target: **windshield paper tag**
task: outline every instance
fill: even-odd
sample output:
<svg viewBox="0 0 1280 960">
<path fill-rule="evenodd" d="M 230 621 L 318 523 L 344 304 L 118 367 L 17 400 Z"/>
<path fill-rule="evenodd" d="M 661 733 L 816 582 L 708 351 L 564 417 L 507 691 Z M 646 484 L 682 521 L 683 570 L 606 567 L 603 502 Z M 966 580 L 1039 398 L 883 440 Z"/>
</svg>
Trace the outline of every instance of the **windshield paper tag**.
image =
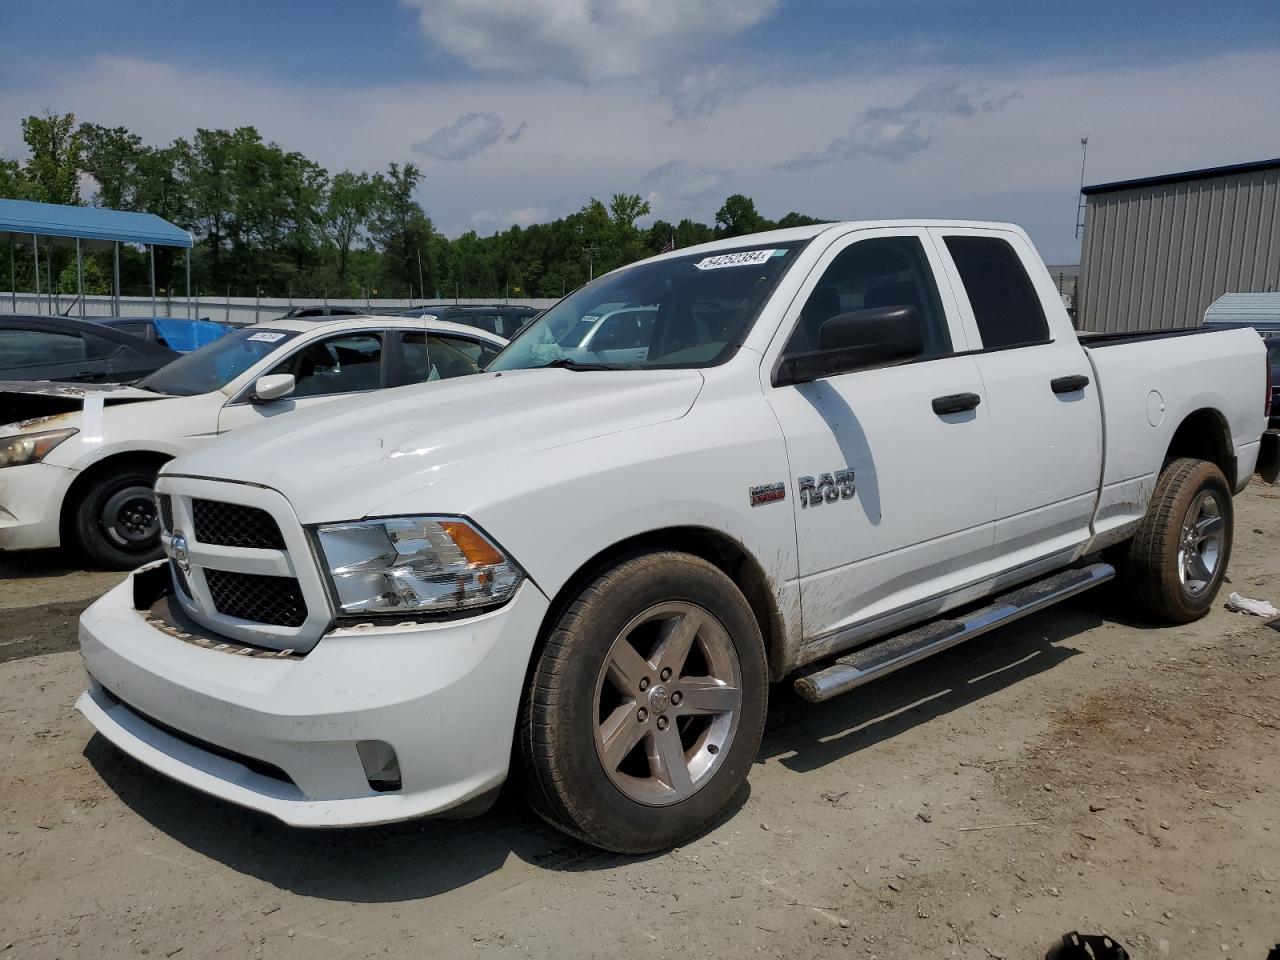
<svg viewBox="0 0 1280 960">
<path fill-rule="evenodd" d="M 284 339 L 285 334 L 276 332 L 269 332 L 263 331 L 251 335 L 247 340 L 249 342 L 257 341 L 262 342 L 274 343 Z"/>
<path fill-rule="evenodd" d="M 761 250 L 746 251 L 709 257 L 693 264 L 698 270 L 708 270 L 732 267 L 763 264 L 773 257 L 785 255 L 786 251 L 782 249 L 765 249 Z"/>
</svg>

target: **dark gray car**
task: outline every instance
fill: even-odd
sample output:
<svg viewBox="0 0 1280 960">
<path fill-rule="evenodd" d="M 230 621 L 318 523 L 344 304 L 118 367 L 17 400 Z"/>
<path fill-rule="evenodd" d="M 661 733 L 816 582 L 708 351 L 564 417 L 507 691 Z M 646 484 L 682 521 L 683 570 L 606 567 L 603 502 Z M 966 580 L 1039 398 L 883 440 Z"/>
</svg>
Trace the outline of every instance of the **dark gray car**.
<svg viewBox="0 0 1280 960">
<path fill-rule="evenodd" d="M 155 371 L 178 357 L 177 352 L 107 326 L 65 317 L 0 315 L 0 380 L 50 380 L 84 382 L 130 382 Z"/>
</svg>

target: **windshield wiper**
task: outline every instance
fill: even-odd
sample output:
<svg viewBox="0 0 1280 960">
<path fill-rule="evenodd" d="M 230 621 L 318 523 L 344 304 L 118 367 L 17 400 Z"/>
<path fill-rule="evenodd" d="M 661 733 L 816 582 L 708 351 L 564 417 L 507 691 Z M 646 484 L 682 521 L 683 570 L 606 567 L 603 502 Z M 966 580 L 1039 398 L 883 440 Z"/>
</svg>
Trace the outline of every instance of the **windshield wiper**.
<svg viewBox="0 0 1280 960">
<path fill-rule="evenodd" d="M 620 370 L 631 369 L 630 365 L 578 361 L 571 358 L 562 357 L 540 366 L 535 369 L 559 368 L 580 371 Z"/>
</svg>

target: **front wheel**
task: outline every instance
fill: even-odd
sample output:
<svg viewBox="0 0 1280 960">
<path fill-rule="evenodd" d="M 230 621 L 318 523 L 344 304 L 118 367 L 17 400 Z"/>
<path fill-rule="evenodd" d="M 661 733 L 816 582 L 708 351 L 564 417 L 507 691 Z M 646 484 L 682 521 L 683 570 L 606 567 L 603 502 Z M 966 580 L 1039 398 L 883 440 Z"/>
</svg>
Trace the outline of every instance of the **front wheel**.
<svg viewBox="0 0 1280 960">
<path fill-rule="evenodd" d="M 1130 540 L 1119 564 L 1122 580 L 1142 610 L 1158 619 L 1185 624 L 1207 615 L 1225 577 L 1233 540 L 1233 501 L 1225 476 L 1215 464 L 1191 458 L 1180 458 L 1167 463 L 1158 480 L 1147 513 L 1134 537 Z"/>
<path fill-rule="evenodd" d="M 123 570 L 133 569 L 161 556 L 160 523 L 153 492 L 157 472 L 138 467 L 125 467 L 118 473 L 98 478 L 88 490 L 77 508 L 75 519 L 77 536 L 83 549 L 95 562 L 108 569 Z"/>
<path fill-rule="evenodd" d="M 741 786 L 759 747 L 767 702 L 768 671 L 760 628 L 747 602 L 734 583 L 715 566 L 693 555 L 660 551 L 623 560 L 586 587 L 560 617 L 534 667 L 522 712 L 520 742 L 527 790 L 537 812 L 554 825 L 594 845 L 617 852 L 636 853 L 667 849 L 701 833 L 722 813 Z"/>
</svg>

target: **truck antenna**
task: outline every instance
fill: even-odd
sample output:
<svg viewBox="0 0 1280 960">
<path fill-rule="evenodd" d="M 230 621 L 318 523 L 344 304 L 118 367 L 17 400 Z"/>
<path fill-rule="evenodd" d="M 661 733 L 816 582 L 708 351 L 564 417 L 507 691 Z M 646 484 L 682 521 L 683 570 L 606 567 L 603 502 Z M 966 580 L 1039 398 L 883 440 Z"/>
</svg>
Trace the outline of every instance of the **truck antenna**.
<svg viewBox="0 0 1280 960">
<path fill-rule="evenodd" d="M 1079 239 L 1083 225 L 1083 218 L 1085 206 L 1085 201 L 1083 191 L 1087 158 L 1087 149 L 1089 141 L 1089 136 L 1085 135 L 1080 140 L 1082 152 L 1080 183 L 1080 191 L 1078 195 L 1078 200 L 1075 233 L 1075 238 Z"/>
</svg>

